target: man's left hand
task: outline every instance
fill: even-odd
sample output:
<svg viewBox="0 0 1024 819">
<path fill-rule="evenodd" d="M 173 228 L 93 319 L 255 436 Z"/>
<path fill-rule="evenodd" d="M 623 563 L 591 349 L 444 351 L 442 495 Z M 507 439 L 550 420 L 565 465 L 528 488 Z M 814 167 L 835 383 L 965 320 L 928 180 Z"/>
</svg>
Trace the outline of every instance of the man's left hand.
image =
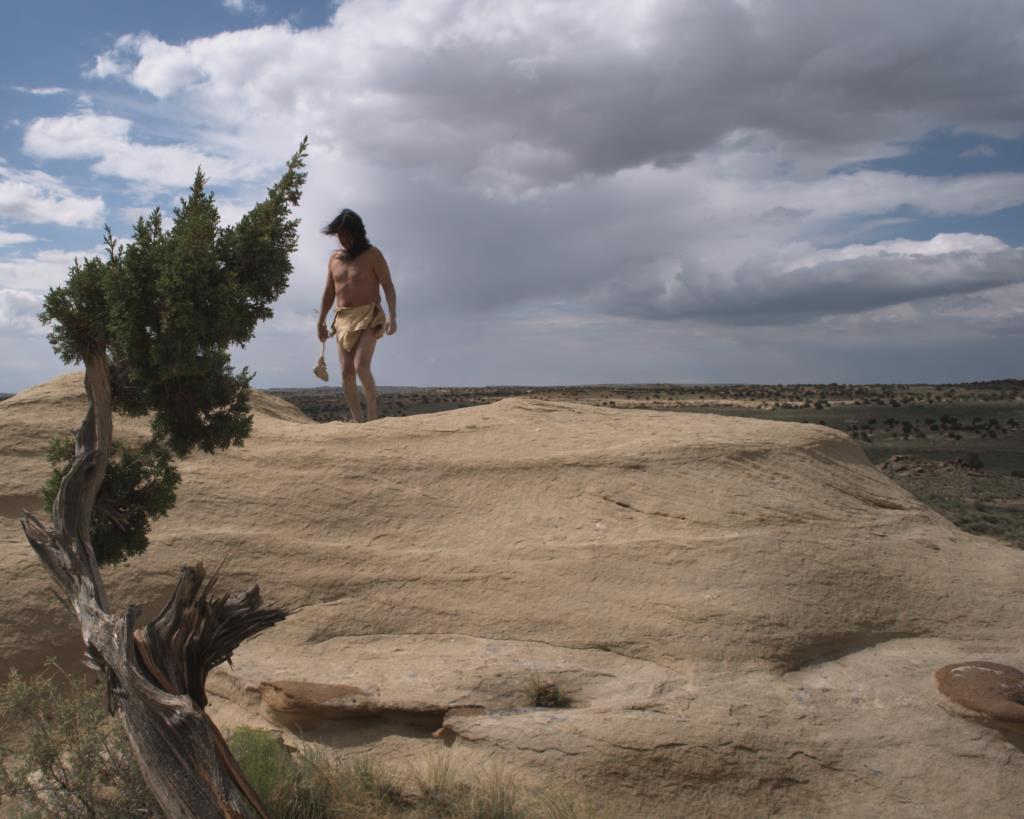
<svg viewBox="0 0 1024 819">
<path fill-rule="evenodd" d="M 392 335 L 396 333 L 397 329 L 397 320 L 392 316 L 387 318 L 385 327 L 385 331 L 387 335 Z"/>
</svg>

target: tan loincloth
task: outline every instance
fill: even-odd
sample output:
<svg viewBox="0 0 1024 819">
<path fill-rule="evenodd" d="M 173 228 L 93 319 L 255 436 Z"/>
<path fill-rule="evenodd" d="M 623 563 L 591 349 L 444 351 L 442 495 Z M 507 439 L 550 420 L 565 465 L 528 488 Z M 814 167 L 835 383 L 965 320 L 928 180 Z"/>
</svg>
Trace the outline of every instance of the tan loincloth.
<svg viewBox="0 0 1024 819">
<path fill-rule="evenodd" d="M 333 323 L 333 331 L 336 335 L 339 344 L 346 352 L 350 352 L 354 347 L 362 331 L 369 328 L 374 330 L 378 339 L 383 336 L 385 328 L 385 315 L 379 304 L 372 303 L 364 305 L 337 309 Z"/>
</svg>

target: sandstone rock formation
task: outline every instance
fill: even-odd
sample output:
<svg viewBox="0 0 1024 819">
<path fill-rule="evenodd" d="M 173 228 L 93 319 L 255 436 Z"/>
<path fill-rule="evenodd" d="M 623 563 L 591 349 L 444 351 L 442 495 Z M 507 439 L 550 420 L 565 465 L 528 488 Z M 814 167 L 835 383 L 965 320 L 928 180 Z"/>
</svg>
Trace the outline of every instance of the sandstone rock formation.
<svg viewBox="0 0 1024 819">
<path fill-rule="evenodd" d="M 209 683 L 215 719 L 277 726 L 288 738 L 403 759 L 435 747 L 481 759 L 499 759 L 537 782 L 568 783 L 633 804 L 638 815 L 1012 815 L 1024 799 L 1024 744 L 1012 724 L 970 716 L 938 694 L 932 674 L 947 663 L 981 660 L 1020 667 L 1024 658 L 1024 554 L 994 540 L 967 535 L 924 506 L 875 469 L 847 436 L 819 426 L 637 410 L 627 411 L 519 398 L 479 407 L 357 425 L 312 423 L 285 402 L 256 393 L 254 434 L 242 449 L 185 461 L 179 504 L 154 530 L 149 553 L 107 573 L 114 605 L 162 599 L 186 561 L 228 559 L 223 588 L 258 581 L 267 597 L 299 608 L 290 619 L 238 650 L 233 666 L 216 670 Z M 16 526 L 21 508 L 40 509 L 47 439 L 76 425 L 83 402 L 79 377 L 67 376 L 0 402 L 0 662 L 28 670 L 50 654 L 70 665 L 80 653 L 77 631 L 46 590 L 47 580 Z M 553 680 L 572 700 L 567 709 L 527 708 L 524 691 L 535 676 Z M 144 427 L 125 420 L 116 433 L 129 439 Z"/>
</svg>

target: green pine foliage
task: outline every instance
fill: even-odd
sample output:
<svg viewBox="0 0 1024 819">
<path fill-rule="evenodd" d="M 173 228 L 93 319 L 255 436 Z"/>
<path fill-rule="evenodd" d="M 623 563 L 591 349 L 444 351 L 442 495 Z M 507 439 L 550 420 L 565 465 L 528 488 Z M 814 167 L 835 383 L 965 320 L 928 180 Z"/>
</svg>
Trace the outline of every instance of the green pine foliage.
<svg viewBox="0 0 1024 819">
<path fill-rule="evenodd" d="M 115 440 L 105 478 L 95 503 L 91 535 L 92 545 L 98 561 L 102 565 L 117 564 L 145 551 L 152 520 L 165 515 L 174 506 L 180 474 L 173 463 L 170 451 L 155 440 L 149 440 L 136 450 L 127 449 Z M 52 506 L 62 479 L 70 467 L 74 454 L 73 439 L 56 438 L 51 441 L 47 457 L 52 468 L 51 474 L 44 486 L 44 500 L 48 508 Z"/>
<path fill-rule="evenodd" d="M 272 304 L 285 290 L 292 267 L 289 255 L 298 248 L 298 220 L 291 217 L 304 184 L 307 141 L 303 141 L 278 182 L 235 226 L 222 227 L 213 194 L 206 190 L 206 177 L 200 169 L 190 190 L 173 211 L 173 223 L 168 229 L 159 208 L 136 223 L 131 240 L 122 246 L 106 230 L 107 259 L 94 258 L 72 265 L 66 283 L 46 294 L 40 320 L 51 327 L 48 339 L 65 364 L 81 363 L 89 352 L 104 352 L 110 363 L 114 411 L 131 416 L 151 416 L 152 440 L 136 453 L 121 447 L 109 466 L 94 520 L 94 547 L 103 542 L 101 562 L 116 561 L 144 550 L 150 519 L 169 510 L 179 478 L 170 457 L 182 458 L 196 448 L 209 453 L 243 442 L 253 427 L 248 397 L 252 375 L 245 368 L 236 373 L 230 362 L 230 346 L 248 343 L 258 323 L 273 316 Z M 55 471 L 47 488 L 49 500 L 71 463 L 66 445 L 53 451 Z"/>
</svg>

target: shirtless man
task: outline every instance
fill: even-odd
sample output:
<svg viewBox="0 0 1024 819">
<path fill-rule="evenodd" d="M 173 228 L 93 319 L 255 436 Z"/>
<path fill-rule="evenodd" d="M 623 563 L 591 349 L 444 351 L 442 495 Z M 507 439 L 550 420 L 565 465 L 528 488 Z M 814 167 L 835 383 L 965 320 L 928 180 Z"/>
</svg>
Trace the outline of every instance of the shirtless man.
<svg viewBox="0 0 1024 819">
<path fill-rule="evenodd" d="M 376 420 L 379 416 L 376 387 L 370 368 L 376 342 L 386 332 L 389 336 L 396 332 L 396 295 L 387 264 L 380 250 L 369 244 L 362 220 L 355 212 L 345 209 L 323 230 L 324 234 L 337 236 L 342 249 L 331 254 L 317 329 L 319 339 L 324 342 L 329 335 L 325 319 L 333 303 L 337 307 L 332 331 L 337 335 L 344 393 L 353 421 L 362 422 L 362 414 L 356 382 L 357 374 L 362 384 L 367 404 L 367 420 Z M 386 296 L 389 314 L 386 320 L 380 305 L 380 288 Z"/>
</svg>

